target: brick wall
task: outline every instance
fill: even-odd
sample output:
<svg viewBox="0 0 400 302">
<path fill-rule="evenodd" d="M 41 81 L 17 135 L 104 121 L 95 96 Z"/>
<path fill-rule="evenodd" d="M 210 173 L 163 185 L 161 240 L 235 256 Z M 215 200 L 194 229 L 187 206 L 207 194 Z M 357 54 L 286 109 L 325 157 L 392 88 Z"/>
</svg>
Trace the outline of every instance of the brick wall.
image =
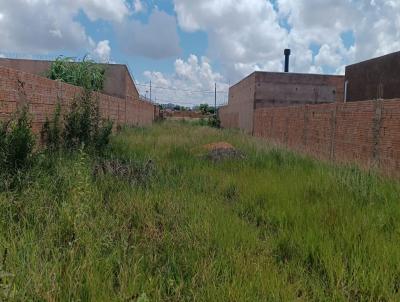
<svg viewBox="0 0 400 302">
<path fill-rule="evenodd" d="M 40 132 L 41 128 L 47 117 L 51 118 L 56 107 L 57 99 L 60 102 L 63 114 L 67 113 L 73 99 L 81 93 L 81 88 L 57 81 L 53 81 L 33 74 L 27 73 L 4 67 L 0 67 L 0 119 L 4 120 L 10 117 L 16 110 L 20 106 L 27 104 L 33 119 L 33 129 L 36 133 Z M 111 96 L 95 92 L 95 96 L 98 97 L 101 115 L 105 118 L 110 118 L 117 125 L 125 124 L 142 126 L 151 124 L 154 119 L 154 105 L 150 103 L 140 101 L 136 98 L 129 96 L 124 99 Z"/>
<path fill-rule="evenodd" d="M 331 160 L 342 163 L 356 163 L 366 168 L 373 167 L 378 168 L 386 174 L 399 176 L 400 172 L 400 100 L 395 99 L 391 100 L 366 101 L 338 104 L 326 104 L 256 109 L 254 116 L 254 135 L 294 150 L 311 155 L 319 159 Z"/>
<path fill-rule="evenodd" d="M 347 66 L 345 74 L 346 80 L 348 82 L 347 89 L 347 101 L 360 101 L 370 99 L 375 99 L 379 98 L 386 99 L 400 98 L 400 79 L 399 75 L 400 69 L 400 51 L 387 55 L 369 60 L 359 63 Z"/>
<path fill-rule="evenodd" d="M 222 127 L 227 128 L 239 128 L 250 134 L 252 133 L 253 126 L 254 104 L 254 98 L 256 89 L 255 84 L 255 79 L 256 75 L 257 74 L 253 73 L 238 83 L 233 86 L 229 88 L 229 105 L 222 107 L 219 111 L 221 122 Z"/>
<path fill-rule="evenodd" d="M 221 127 L 224 128 L 228 128 L 239 129 L 239 112 L 235 112 L 232 108 L 232 107 L 225 105 L 227 106 L 220 107 L 218 110 L 218 115 L 221 121 Z"/>
</svg>

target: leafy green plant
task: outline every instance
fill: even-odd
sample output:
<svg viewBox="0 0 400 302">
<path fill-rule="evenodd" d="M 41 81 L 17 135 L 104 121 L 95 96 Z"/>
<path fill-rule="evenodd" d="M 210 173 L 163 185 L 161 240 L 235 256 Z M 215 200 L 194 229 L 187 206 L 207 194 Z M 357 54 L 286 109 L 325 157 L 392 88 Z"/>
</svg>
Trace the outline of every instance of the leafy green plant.
<svg viewBox="0 0 400 302">
<path fill-rule="evenodd" d="M 208 126 L 216 128 L 220 128 L 221 126 L 221 122 L 217 115 L 214 115 L 208 118 Z"/>
<path fill-rule="evenodd" d="M 41 134 L 42 141 L 48 149 L 53 151 L 59 149 L 61 145 L 61 109 L 60 103 L 57 103 L 55 111 L 52 120 L 49 120 L 47 117 L 43 127 Z"/>
<path fill-rule="evenodd" d="M 10 172 L 24 168 L 29 161 L 33 151 L 35 140 L 31 127 L 31 120 L 30 120 L 27 107 L 24 107 L 17 112 L 14 118 L 0 126 L 0 166 L 3 172 L 6 171 Z"/>
<path fill-rule="evenodd" d="M 74 58 L 60 56 L 52 63 L 48 72 L 47 77 L 53 80 L 59 80 L 73 85 L 82 87 L 89 90 L 98 91 L 102 90 L 104 85 L 105 75 L 105 69 L 102 64 L 98 64 L 86 56 L 80 61 Z"/>
<path fill-rule="evenodd" d="M 208 104 L 200 104 L 199 107 L 199 109 L 204 115 L 213 114 L 215 113 L 215 108 L 211 106 Z"/>
<path fill-rule="evenodd" d="M 108 145 L 110 141 L 110 137 L 112 133 L 113 126 L 113 122 L 111 120 L 107 119 L 108 120 L 103 120 L 101 125 L 98 130 L 98 132 L 95 138 L 95 146 L 97 150 L 102 150 Z"/>
<path fill-rule="evenodd" d="M 62 134 L 64 146 L 68 149 L 76 149 L 82 147 L 94 148 L 100 151 L 109 143 L 109 138 L 112 132 L 113 124 L 110 120 L 102 120 L 100 115 L 98 101 L 90 90 L 84 90 L 81 95 L 74 100 L 71 106 L 71 108 L 65 119 L 64 129 Z"/>
</svg>

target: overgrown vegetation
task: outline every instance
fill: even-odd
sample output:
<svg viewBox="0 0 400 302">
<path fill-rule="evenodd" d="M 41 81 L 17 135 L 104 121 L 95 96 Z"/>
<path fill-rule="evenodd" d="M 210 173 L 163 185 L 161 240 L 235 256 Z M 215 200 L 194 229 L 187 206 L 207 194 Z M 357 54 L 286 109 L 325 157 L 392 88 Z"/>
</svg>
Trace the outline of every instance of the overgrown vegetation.
<svg viewBox="0 0 400 302">
<path fill-rule="evenodd" d="M 0 191 L 13 187 L 16 181 L 20 176 L 21 172 L 31 163 L 32 153 L 35 143 L 35 139 L 31 129 L 31 123 L 27 107 L 23 107 L 17 111 L 15 115 L 11 120 L 1 123 L 0 124 Z"/>
<path fill-rule="evenodd" d="M 109 139 L 112 133 L 113 123 L 108 119 L 104 119 L 100 116 L 98 101 L 91 91 L 85 89 L 80 95 L 73 100 L 69 111 L 66 115 L 63 124 L 60 120 L 60 105 L 57 106 L 52 119 L 46 119 L 41 135 L 42 139 L 48 150 L 53 151 L 61 148 L 71 150 L 76 150 L 82 148 L 92 151 L 102 152 L 109 143 Z"/>
<path fill-rule="evenodd" d="M 200 104 L 198 108 L 198 110 L 202 112 L 202 114 L 207 115 L 211 114 L 215 114 L 215 108 L 211 106 L 208 104 Z"/>
<path fill-rule="evenodd" d="M 215 115 L 210 116 L 207 121 L 208 125 L 208 126 L 216 128 L 220 128 L 221 126 L 221 122 L 217 114 L 213 114 Z"/>
<path fill-rule="evenodd" d="M 47 117 L 42 129 L 41 134 L 41 139 L 46 146 L 50 151 L 54 151 L 59 150 L 62 144 L 61 136 L 62 134 L 61 108 L 60 103 L 58 102 L 55 109 L 53 117 L 51 120 Z"/>
<path fill-rule="evenodd" d="M 105 69 L 103 65 L 97 63 L 90 59 L 86 56 L 80 61 L 74 58 L 60 56 L 52 63 L 47 75 L 48 78 L 54 80 L 60 80 L 66 83 L 82 87 L 88 90 L 93 91 L 100 91 L 103 89 L 105 77 Z"/>
<path fill-rule="evenodd" d="M 97 99 L 95 99 L 90 91 L 86 90 L 77 98 L 76 98 L 72 104 L 70 112 L 66 115 L 63 137 L 65 148 L 74 149 L 84 146 L 94 147 L 95 149 L 100 150 L 104 148 L 108 144 L 112 129 L 112 122 L 108 120 L 102 120 L 100 115 L 98 103 Z"/>
<path fill-rule="evenodd" d="M 398 301 L 400 297 L 400 251 L 398 247 L 400 223 L 400 184 L 351 167 L 341 167 L 325 164 L 272 148 L 250 137 L 231 131 L 214 129 L 189 123 L 167 122 L 148 128 L 125 129 L 111 140 L 110 148 L 100 159 L 85 152 L 49 153 L 39 155 L 27 172 L 29 185 L 0 193 L 0 300 L 21 301 L 305 301 Z M 238 148 L 246 157 L 234 160 L 209 161 L 203 154 L 202 145 L 225 140 Z"/>
</svg>

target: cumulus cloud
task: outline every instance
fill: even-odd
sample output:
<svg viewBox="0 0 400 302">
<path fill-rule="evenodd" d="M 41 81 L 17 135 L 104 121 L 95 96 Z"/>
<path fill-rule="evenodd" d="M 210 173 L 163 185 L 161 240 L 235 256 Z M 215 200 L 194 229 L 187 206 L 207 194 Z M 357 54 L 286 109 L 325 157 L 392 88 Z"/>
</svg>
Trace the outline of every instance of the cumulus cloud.
<svg viewBox="0 0 400 302">
<path fill-rule="evenodd" d="M 279 56 L 288 43 L 287 30 L 279 25 L 278 15 L 269 1 L 259 0 L 239 0 L 235 1 L 227 0 L 216 1 L 212 0 L 175 0 L 175 9 L 180 27 L 184 30 L 191 32 L 199 30 L 207 31 L 209 40 L 209 55 L 221 62 L 229 76 L 235 79 L 250 71 L 261 69 L 269 69 L 278 70 L 282 69 L 282 63 Z"/>
<path fill-rule="evenodd" d="M 137 55 L 147 57 L 154 59 L 159 59 L 171 57 L 179 55 L 181 51 L 179 45 L 179 37 L 177 31 L 177 25 L 175 17 L 157 9 L 152 11 L 147 24 L 136 20 L 127 20 L 116 27 L 121 47 L 124 52 L 130 55 Z"/>
<path fill-rule="evenodd" d="M 281 71 L 283 67 L 283 49 L 289 46 L 292 50 L 291 70 L 298 72 L 327 72 L 332 73 L 343 72 L 343 65 L 392 52 L 400 49 L 400 2 L 391 0 L 370 1 L 336 0 L 234 0 L 174 0 L 179 26 L 186 32 L 204 31 L 208 33 L 209 43 L 209 56 L 220 61 L 227 76 L 232 80 L 237 80 L 255 70 Z M 342 37 L 347 31 L 354 35 L 355 44 L 348 46 Z"/>
<path fill-rule="evenodd" d="M 129 14 L 129 8 L 124 0 L 72 0 L 68 2 L 70 6 L 76 9 L 82 9 L 89 18 L 90 20 L 94 21 L 99 19 L 117 21 L 122 21 L 124 17 Z M 62 0 L 60 1 L 66 1 Z"/>
<path fill-rule="evenodd" d="M 76 19 L 77 14 L 82 10 L 92 21 L 100 19 L 117 22 L 122 20 L 129 12 L 127 4 L 124 0 L 25 0 L 0 0 L 0 50 L 6 52 L 14 52 L 36 54 L 40 54 L 60 50 L 72 50 L 89 49 L 93 44 L 84 27 Z"/>
<path fill-rule="evenodd" d="M 105 40 L 98 42 L 98 43 L 92 52 L 92 56 L 98 61 L 102 63 L 108 63 L 110 62 L 111 54 L 111 49 L 109 40 Z"/>
<path fill-rule="evenodd" d="M 186 60 L 178 59 L 175 61 L 173 74 L 166 74 L 156 71 L 147 71 L 143 74 L 147 79 L 152 81 L 153 89 L 153 101 L 155 98 L 158 102 L 165 103 L 172 102 L 182 105 L 191 106 L 202 103 L 214 104 L 214 86 L 217 82 L 218 96 L 217 100 L 219 104 L 225 103 L 227 99 L 228 84 L 224 80 L 223 76 L 219 73 L 214 71 L 208 58 L 204 57 L 199 58 L 192 54 Z M 142 83 L 139 87 L 142 94 L 149 96 L 149 86 Z"/>
</svg>

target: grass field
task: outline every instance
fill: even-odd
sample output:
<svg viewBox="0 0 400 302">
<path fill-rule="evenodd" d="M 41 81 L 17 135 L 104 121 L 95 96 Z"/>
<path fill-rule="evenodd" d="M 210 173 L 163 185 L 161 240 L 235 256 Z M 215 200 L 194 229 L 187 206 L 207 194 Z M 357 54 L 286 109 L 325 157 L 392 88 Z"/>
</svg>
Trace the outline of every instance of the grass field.
<svg viewBox="0 0 400 302">
<path fill-rule="evenodd" d="M 107 158 L 130 163 L 136 173 L 101 173 L 95 177 L 93 170 L 95 158 L 84 153 L 39 155 L 31 169 L 20 176 L 20 187 L 0 194 L 0 300 L 23 301 L 400 301 L 400 186 L 396 182 L 385 180 L 350 167 L 345 168 L 321 163 L 286 152 L 270 148 L 266 144 L 234 131 L 223 131 L 181 122 L 160 123 L 148 129 L 127 129 L 113 139 Z M 220 141 L 230 142 L 245 154 L 245 159 L 213 163 L 203 157 L 202 145 Z"/>
</svg>

